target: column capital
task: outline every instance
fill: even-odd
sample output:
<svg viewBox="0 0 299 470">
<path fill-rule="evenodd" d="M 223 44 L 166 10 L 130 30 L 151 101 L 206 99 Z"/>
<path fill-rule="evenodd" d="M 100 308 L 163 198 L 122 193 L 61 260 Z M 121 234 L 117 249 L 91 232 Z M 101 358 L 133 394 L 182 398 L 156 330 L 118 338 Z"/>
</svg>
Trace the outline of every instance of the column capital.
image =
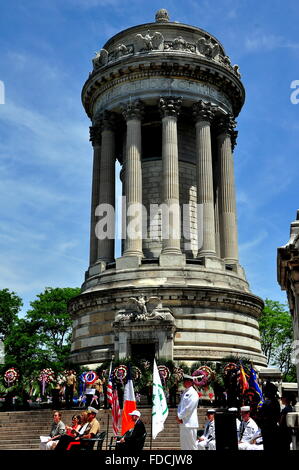
<svg viewBox="0 0 299 470">
<path fill-rule="evenodd" d="M 159 104 L 160 111 L 162 116 L 162 118 L 167 116 L 178 117 L 180 110 L 182 101 L 182 97 L 176 97 L 169 96 L 165 97 L 160 97 Z"/>
<path fill-rule="evenodd" d="M 236 123 L 236 122 L 231 114 L 227 114 L 222 116 L 217 119 L 216 126 L 217 133 L 218 135 L 223 134 L 230 135 L 228 136 L 233 137 L 235 131 Z"/>
<path fill-rule="evenodd" d="M 102 130 L 101 125 L 97 124 L 98 125 L 94 125 L 89 128 L 90 134 L 90 140 L 93 146 L 99 146 L 101 143 L 101 134 Z"/>
<path fill-rule="evenodd" d="M 202 121 L 207 121 L 211 123 L 214 118 L 215 114 L 215 106 L 212 105 L 211 102 L 205 102 L 201 100 L 199 100 L 199 101 L 193 104 L 193 110 L 192 112 L 195 122 Z"/>
<path fill-rule="evenodd" d="M 115 113 L 106 110 L 102 113 L 101 118 L 101 123 L 102 131 L 107 130 L 115 131 Z"/>
<path fill-rule="evenodd" d="M 142 120 L 142 119 L 144 112 L 144 106 L 143 102 L 139 99 L 136 99 L 136 100 L 121 104 L 121 111 L 124 118 L 127 121 L 135 119 L 138 120 Z"/>
</svg>

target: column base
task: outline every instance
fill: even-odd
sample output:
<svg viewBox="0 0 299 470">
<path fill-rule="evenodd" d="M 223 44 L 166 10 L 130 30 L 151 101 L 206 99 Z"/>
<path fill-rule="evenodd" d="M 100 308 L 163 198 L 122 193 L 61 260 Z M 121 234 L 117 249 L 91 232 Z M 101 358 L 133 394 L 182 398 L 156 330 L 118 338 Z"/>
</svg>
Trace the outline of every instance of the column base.
<svg viewBox="0 0 299 470">
<path fill-rule="evenodd" d="M 185 267 L 186 265 L 186 255 L 184 254 L 166 254 L 162 253 L 159 258 L 159 265 L 162 267 Z"/>
<path fill-rule="evenodd" d="M 106 261 L 98 260 L 94 265 L 90 266 L 87 272 L 88 277 L 93 277 L 91 276 L 97 275 L 101 273 L 106 270 Z"/>
<path fill-rule="evenodd" d="M 204 267 L 208 268 L 224 270 L 225 269 L 225 265 L 224 261 L 219 258 L 215 256 L 212 256 L 205 255 L 201 256 L 198 256 L 197 258 L 202 260 L 202 263 Z"/>
<path fill-rule="evenodd" d="M 116 269 L 130 269 L 139 268 L 141 264 L 141 262 L 142 256 L 125 256 L 125 255 L 121 257 L 116 259 Z"/>
</svg>

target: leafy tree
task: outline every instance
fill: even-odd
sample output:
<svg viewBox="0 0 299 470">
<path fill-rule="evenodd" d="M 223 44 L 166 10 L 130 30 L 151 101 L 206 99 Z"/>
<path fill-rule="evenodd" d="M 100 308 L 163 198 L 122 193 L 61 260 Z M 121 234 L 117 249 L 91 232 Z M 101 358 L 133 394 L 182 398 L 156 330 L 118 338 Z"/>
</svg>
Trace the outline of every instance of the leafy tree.
<svg viewBox="0 0 299 470">
<path fill-rule="evenodd" d="M 19 296 L 14 293 L 16 292 L 11 292 L 6 288 L 1 290 L 0 291 L 0 340 L 5 339 L 9 333 L 14 323 L 18 318 L 18 314 L 23 304 L 22 300 Z"/>
<path fill-rule="evenodd" d="M 292 380 L 293 375 L 295 379 L 294 368 L 291 359 L 293 336 L 292 318 L 288 310 L 287 305 L 279 302 L 267 299 L 265 301 L 265 306 L 259 321 L 262 351 L 266 356 L 269 365 L 279 367 L 283 374 L 284 380 Z"/>
<path fill-rule="evenodd" d="M 51 367 L 55 370 L 62 369 L 66 365 L 70 351 L 70 344 L 72 328 L 72 321 L 67 309 L 67 305 L 69 300 L 80 293 L 80 288 L 51 288 L 47 287 L 43 293 L 37 295 L 37 299 L 30 303 L 32 308 L 27 313 L 25 318 L 17 320 L 5 341 L 6 353 L 6 364 L 13 365 L 22 369 L 28 375 L 32 372 L 45 367 Z"/>
<path fill-rule="evenodd" d="M 37 295 L 38 299 L 30 303 L 32 309 L 28 311 L 26 316 L 27 320 L 31 322 L 39 341 L 40 348 L 47 351 L 47 357 L 49 361 L 61 363 L 66 359 L 70 352 L 70 344 L 72 329 L 72 320 L 67 310 L 68 301 L 81 293 L 79 288 L 53 288 L 47 287 L 43 293 Z"/>
</svg>

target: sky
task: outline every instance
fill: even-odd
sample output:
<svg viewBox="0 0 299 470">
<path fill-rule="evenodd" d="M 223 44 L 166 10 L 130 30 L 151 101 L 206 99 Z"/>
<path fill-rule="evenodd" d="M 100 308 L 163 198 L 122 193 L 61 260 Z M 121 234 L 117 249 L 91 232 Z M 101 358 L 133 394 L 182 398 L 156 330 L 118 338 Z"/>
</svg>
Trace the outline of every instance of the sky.
<svg viewBox="0 0 299 470">
<path fill-rule="evenodd" d="M 81 287 L 88 264 L 92 157 L 92 148 L 89 141 L 89 122 L 81 103 L 81 90 L 92 68 L 92 58 L 111 36 L 131 26 L 154 21 L 157 9 L 167 8 L 171 20 L 199 27 L 209 32 L 222 43 L 233 64 L 238 64 L 246 91 L 246 102 L 237 120 L 238 140 L 235 152 L 235 167 L 240 261 L 245 270 L 252 292 L 260 297 L 286 302 L 286 295 L 277 283 L 276 264 L 277 248 L 287 243 L 291 224 L 299 208 L 298 185 L 299 163 L 298 155 L 299 139 L 299 94 L 290 85 L 299 78 L 298 6 L 295 0 L 176 0 L 37 0 L 1 0 L 0 32 L 0 289 L 6 288 L 17 293 L 24 300 L 23 315 L 30 307 L 30 302 L 47 287 Z"/>
</svg>

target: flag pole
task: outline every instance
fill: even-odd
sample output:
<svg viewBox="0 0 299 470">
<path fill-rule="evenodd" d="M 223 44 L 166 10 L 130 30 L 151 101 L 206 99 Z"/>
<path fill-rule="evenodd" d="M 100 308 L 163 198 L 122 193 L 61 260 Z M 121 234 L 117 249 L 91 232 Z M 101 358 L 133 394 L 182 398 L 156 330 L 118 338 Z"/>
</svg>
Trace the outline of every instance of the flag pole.
<svg viewBox="0 0 299 470">
<path fill-rule="evenodd" d="M 106 433 L 106 451 L 108 448 L 108 439 L 109 427 L 110 415 L 110 411 L 108 408 L 107 412 L 108 411 L 107 428 Z"/>
<path fill-rule="evenodd" d="M 150 446 L 150 450 L 152 450 L 152 439 L 153 429 L 152 424 L 153 418 L 152 420 L 153 408 L 153 390 L 152 392 L 152 396 L 151 411 L 150 415 L 151 419 L 151 429 Z M 153 381 L 154 379 L 154 362 L 153 364 Z M 152 387 L 153 389 L 153 385 L 152 383 Z M 155 361 L 155 358 L 154 359 Z"/>
</svg>

